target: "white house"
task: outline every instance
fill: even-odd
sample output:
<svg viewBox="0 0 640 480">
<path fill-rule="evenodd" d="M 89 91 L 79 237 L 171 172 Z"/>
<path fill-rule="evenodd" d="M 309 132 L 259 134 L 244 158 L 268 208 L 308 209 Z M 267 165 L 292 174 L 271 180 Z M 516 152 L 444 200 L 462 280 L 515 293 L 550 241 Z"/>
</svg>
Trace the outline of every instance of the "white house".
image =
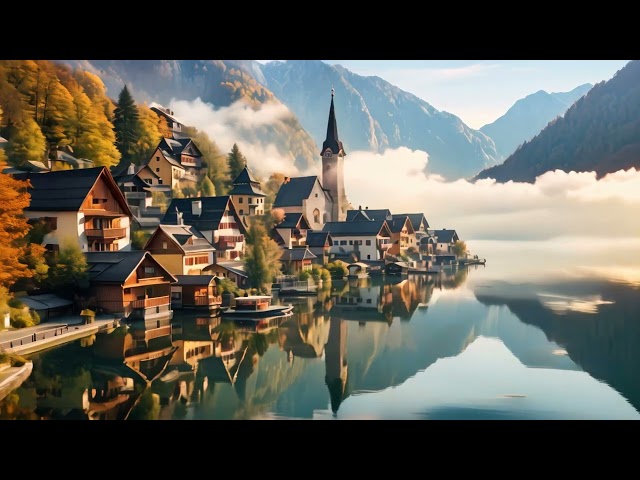
<svg viewBox="0 0 640 480">
<path fill-rule="evenodd" d="M 84 169 L 56 171 L 42 174 L 28 174 L 19 178 L 29 180 L 31 185 L 28 191 L 31 196 L 31 201 L 24 213 L 26 217 L 32 220 L 41 220 L 49 226 L 50 232 L 45 237 L 43 243 L 48 250 L 54 252 L 59 251 L 59 245 L 67 239 L 79 242 L 82 252 L 115 251 L 130 250 L 130 219 L 132 214 L 122 193 L 106 167 L 97 167 Z"/>
<path fill-rule="evenodd" d="M 448 254 L 452 252 L 452 248 L 459 239 L 459 238 L 455 230 L 441 229 L 443 230 L 428 230 L 428 234 L 435 236 L 437 240 L 435 247 L 435 254 L 438 255 Z"/>
<path fill-rule="evenodd" d="M 325 222 L 330 220 L 332 205 L 332 200 L 328 191 L 323 188 L 318 176 L 309 176 L 305 177 L 296 177 L 292 178 L 286 177 L 278 192 L 272 208 L 274 209 L 278 208 L 283 210 L 287 214 L 298 213 L 303 214 L 310 227 L 315 230 L 321 230 Z"/>
<path fill-rule="evenodd" d="M 334 222 L 330 222 L 326 223 L 323 229 L 324 232 L 329 232 L 333 240 L 333 244 L 330 250 L 330 254 L 339 254 L 351 253 L 355 254 L 358 260 L 383 260 L 386 252 L 391 246 L 391 232 L 386 220 L 372 221 Z"/>
</svg>

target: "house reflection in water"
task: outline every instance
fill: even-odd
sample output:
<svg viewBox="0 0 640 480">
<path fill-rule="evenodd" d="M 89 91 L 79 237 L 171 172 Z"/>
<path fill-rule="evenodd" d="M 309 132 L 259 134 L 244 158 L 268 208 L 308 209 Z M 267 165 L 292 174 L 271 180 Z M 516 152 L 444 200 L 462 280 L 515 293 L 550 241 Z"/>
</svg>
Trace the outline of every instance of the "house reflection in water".
<svg viewBox="0 0 640 480">
<path fill-rule="evenodd" d="M 291 365 L 296 357 L 305 358 L 318 358 L 322 356 L 329 333 L 329 323 L 324 314 L 323 304 L 312 297 L 304 297 L 294 306 L 294 315 L 285 319 L 278 329 L 278 338 L 280 350 L 287 352 L 287 360 Z"/>
<path fill-rule="evenodd" d="M 325 381 L 329 391 L 332 412 L 336 415 L 342 402 L 347 396 L 348 365 L 347 362 L 347 322 L 333 317 L 330 321 L 329 336 L 325 349 L 325 366 L 326 368 Z"/>
</svg>

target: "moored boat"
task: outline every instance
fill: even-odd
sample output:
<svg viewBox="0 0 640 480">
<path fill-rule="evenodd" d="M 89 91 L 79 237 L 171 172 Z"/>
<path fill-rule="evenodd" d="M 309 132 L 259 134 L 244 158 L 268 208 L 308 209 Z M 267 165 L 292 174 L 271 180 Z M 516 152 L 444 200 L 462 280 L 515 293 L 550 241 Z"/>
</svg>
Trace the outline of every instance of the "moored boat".
<svg viewBox="0 0 640 480">
<path fill-rule="evenodd" d="M 252 318 L 268 317 L 289 314 L 293 309 L 293 305 L 271 305 L 271 296 L 254 295 L 254 296 L 239 297 L 235 299 L 235 307 L 224 310 L 221 315 L 224 317 L 254 317 Z"/>
</svg>

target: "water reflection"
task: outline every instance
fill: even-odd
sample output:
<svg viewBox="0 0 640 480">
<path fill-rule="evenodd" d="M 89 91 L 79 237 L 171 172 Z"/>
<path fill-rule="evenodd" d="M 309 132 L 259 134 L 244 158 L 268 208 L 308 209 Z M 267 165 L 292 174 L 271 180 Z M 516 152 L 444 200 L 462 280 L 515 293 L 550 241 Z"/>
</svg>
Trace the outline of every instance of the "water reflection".
<svg viewBox="0 0 640 480">
<path fill-rule="evenodd" d="M 316 296 L 275 299 L 294 305 L 293 316 L 258 320 L 228 321 L 191 313 L 178 313 L 171 323 L 138 323 L 33 356 L 34 372 L 24 384 L 0 403 L 2 418 L 175 419 L 314 418 L 637 418 L 640 405 L 639 369 L 640 301 L 634 286 L 610 281 L 577 279 L 531 285 L 483 279 L 481 269 L 455 269 L 443 274 L 336 282 Z"/>
</svg>

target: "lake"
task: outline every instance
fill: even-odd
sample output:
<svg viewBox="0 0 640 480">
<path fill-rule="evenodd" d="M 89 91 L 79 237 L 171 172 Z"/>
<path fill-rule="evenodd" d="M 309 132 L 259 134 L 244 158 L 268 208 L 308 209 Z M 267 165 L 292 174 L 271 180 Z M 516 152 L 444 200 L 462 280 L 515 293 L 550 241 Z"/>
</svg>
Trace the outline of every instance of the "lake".
<svg viewBox="0 0 640 480">
<path fill-rule="evenodd" d="M 252 322 L 235 323 L 191 312 L 177 311 L 169 329 L 147 324 L 123 327 L 29 356 L 35 365 L 31 378 L 0 403 L 0 418 L 41 419 L 575 419 L 640 419 L 640 268 L 637 242 L 630 240 L 607 252 L 573 238 L 552 242 L 468 242 L 487 265 L 452 269 L 442 274 L 337 282 L 316 296 L 276 298 L 275 303 L 294 304 L 293 315 L 256 324 Z"/>
</svg>

